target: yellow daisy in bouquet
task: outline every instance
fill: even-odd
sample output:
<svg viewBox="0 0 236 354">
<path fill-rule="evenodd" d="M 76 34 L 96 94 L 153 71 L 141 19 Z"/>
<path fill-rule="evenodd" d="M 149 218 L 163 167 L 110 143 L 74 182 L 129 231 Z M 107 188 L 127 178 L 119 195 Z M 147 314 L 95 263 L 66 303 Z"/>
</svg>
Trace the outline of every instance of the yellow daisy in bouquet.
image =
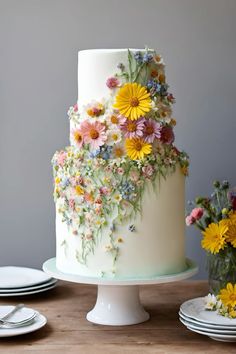
<svg viewBox="0 0 236 354">
<path fill-rule="evenodd" d="M 223 182 L 215 181 L 213 184 L 214 190 L 210 197 L 197 197 L 194 202 L 189 202 L 189 205 L 194 206 L 186 217 L 186 224 L 195 226 L 201 230 L 202 235 L 201 246 L 207 253 L 207 263 L 209 278 L 209 284 L 211 293 L 218 295 L 222 302 L 223 309 L 221 314 L 231 316 L 236 309 L 236 188 L 231 189 L 228 180 Z"/>
</svg>

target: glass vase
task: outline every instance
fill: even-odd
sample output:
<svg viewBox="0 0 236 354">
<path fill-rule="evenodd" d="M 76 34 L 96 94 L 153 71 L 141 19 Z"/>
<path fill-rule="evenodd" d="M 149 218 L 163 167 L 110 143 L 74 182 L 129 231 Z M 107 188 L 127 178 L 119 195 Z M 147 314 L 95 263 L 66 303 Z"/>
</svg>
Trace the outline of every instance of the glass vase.
<svg viewBox="0 0 236 354">
<path fill-rule="evenodd" d="M 236 249 L 229 244 L 225 249 L 221 250 L 216 254 L 208 253 L 207 258 L 208 277 L 209 285 L 209 291 L 213 294 L 218 296 L 220 289 L 225 288 L 228 282 L 236 283 Z"/>
</svg>

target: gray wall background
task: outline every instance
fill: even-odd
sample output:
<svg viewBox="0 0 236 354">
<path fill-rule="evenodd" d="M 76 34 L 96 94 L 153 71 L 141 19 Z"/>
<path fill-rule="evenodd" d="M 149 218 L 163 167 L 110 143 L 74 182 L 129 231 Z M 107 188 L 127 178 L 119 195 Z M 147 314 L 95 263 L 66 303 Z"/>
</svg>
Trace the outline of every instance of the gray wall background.
<svg viewBox="0 0 236 354">
<path fill-rule="evenodd" d="M 68 144 L 69 126 L 66 114 L 68 107 L 77 100 L 77 50 L 90 48 L 142 47 L 147 44 L 163 54 L 167 67 L 167 79 L 177 99 L 174 112 L 178 122 L 176 129 L 177 145 L 188 152 L 191 158 L 190 175 L 186 183 L 186 200 L 193 199 L 197 194 L 211 194 L 211 183 L 213 179 L 227 179 L 236 185 L 235 150 L 236 116 L 235 112 L 236 74 L 236 0 L 128 0 L 124 1 L 104 0 L 0 0 L 0 205 L 0 265 L 21 265 L 41 268 L 43 261 L 55 255 L 54 203 L 52 197 L 52 174 L 50 161 L 54 151 Z M 206 276 L 204 265 L 205 255 L 200 246 L 201 237 L 198 231 L 188 228 L 186 237 L 187 255 L 198 262 L 200 266 L 199 279 Z"/>
</svg>

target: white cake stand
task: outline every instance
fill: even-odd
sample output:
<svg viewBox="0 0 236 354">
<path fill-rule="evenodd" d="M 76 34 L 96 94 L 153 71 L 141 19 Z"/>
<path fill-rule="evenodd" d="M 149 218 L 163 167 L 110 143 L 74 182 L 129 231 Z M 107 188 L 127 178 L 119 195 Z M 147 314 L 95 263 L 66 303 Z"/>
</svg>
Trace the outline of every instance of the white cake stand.
<svg viewBox="0 0 236 354">
<path fill-rule="evenodd" d="M 96 324 L 109 325 L 130 325 L 140 323 L 148 320 L 150 316 L 144 309 L 140 302 L 139 291 L 139 285 L 147 285 L 165 283 L 178 281 L 186 279 L 197 273 L 198 268 L 194 262 L 189 259 L 186 259 L 186 270 L 181 273 L 142 279 L 135 278 L 133 279 L 115 279 L 88 277 L 63 273 L 56 268 L 56 258 L 51 258 L 43 264 L 43 270 L 49 275 L 55 278 L 76 283 L 90 284 L 94 284 L 98 285 L 97 300 L 94 307 L 87 315 L 87 320 Z"/>
</svg>

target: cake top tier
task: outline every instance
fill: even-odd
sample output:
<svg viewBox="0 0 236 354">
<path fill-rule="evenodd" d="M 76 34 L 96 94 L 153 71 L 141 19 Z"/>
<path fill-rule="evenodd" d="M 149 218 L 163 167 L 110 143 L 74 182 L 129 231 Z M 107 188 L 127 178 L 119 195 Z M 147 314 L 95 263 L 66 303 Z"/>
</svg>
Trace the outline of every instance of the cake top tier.
<svg viewBox="0 0 236 354">
<path fill-rule="evenodd" d="M 109 96 L 110 91 L 106 84 L 107 79 L 112 76 L 117 72 L 117 65 L 121 63 L 126 66 L 128 66 L 128 49 L 94 49 L 90 50 L 85 50 L 79 51 L 78 56 L 78 102 L 80 107 L 91 102 L 93 100 L 100 100 Z M 135 53 L 143 53 L 146 51 L 143 49 L 130 49 L 130 52 Z"/>
</svg>

